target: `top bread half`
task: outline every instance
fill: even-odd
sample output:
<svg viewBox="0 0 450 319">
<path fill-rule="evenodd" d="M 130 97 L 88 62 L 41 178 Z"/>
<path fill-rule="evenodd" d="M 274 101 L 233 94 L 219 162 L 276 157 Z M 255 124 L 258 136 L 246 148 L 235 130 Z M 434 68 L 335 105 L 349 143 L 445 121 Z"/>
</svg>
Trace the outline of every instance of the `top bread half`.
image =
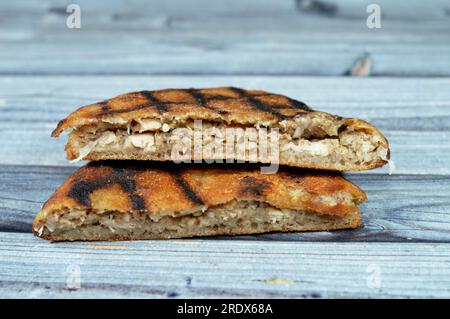
<svg viewBox="0 0 450 319">
<path fill-rule="evenodd" d="M 189 162 L 190 160 L 251 162 L 270 163 L 307 168 L 344 171 L 359 171 L 383 166 L 389 159 L 389 145 L 385 137 L 372 125 L 359 119 L 345 118 L 313 110 L 302 102 L 280 95 L 258 90 L 246 90 L 230 87 L 203 89 L 171 89 L 127 93 L 105 101 L 81 107 L 59 123 L 52 136 L 56 137 L 66 130 L 72 129 L 66 148 L 68 159 L 105 160 L 148 160 Z"/>
</svg>

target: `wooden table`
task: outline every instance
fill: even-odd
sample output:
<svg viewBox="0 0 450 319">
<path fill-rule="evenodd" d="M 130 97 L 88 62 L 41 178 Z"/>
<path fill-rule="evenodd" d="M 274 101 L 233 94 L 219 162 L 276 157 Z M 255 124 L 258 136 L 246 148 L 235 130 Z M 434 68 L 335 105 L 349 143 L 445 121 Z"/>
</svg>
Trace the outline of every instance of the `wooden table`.
<svg viewBox="0 0 450 319">
<path fill-rule="evenodd" d="M 125 5 L 117 1 L 78 1 L 82 10 L 82 29 L 66 29 L 65 1 L 39 1 L 1 2 L 0 10 L 0 297 L 57 297 L 68 298 L 91 297 L 154 297 L 158 298 L 255 297 L 450 297 L 450 26 L 446 1 L 408 1 L 408 6 L 385 0 L 377 2 L 386 14 L 381 29 L 371 30 L 365 27 L 365 1 L 226 1 L 210 5 L 211 1 L 197 0 L 190 4 L 177 0 L 147 5 L 142 1 L 132 1 Z M 264 89 L 300 99 L 318 109 L 344 116 L 363 118 L 377 125 L 389 139 L 397 171 L 389 176 L 386 168 L 345 175 L 367 192 L 369 200 L 361 206 L 365 227 L 352 231 L 278 234 L 181 240 L 104 243 L 49 243 L 30 234 L 31 222 L 43 203 L 60 183 L 80 165 L 65 161 L 64 138 L 52 139 L 49 134 L 57 122 L 76 107 L 134 90 L 174 87 L 209 87 L 222 85 Z"/>
</svg>

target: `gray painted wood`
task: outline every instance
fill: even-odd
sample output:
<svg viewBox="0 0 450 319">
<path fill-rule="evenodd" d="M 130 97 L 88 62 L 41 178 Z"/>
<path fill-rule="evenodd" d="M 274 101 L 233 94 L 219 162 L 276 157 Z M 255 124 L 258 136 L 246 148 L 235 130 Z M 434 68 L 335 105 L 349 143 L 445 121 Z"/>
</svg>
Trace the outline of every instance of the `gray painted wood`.
<svg viewBox="0 0 450 319">
<path fill-rule="evenodd" d="M 212 3 L 208 0 L 128 1 L 76 1 L 82 8 L 82 30 L 66 29 L 66 1 L 58 0 L 0 2 L 0 108 L 0 297 L 60 297 L 64 298 L 109 297 L 199 298 L 206 297 L 298 297 L 315 298 L 338 297 L 450 297 L 450 164 L 450 103 L 449 78 L 397 78 L 401 76 L 450 76 L 450 6 L 446 0 L 375 1 L 382 9 L 382 30 L 369 30 L 365 25 L 367 0 L 278 1 L 274 0 L 231 0 Z M 29 234 L 33 217 L 50 194 L 79 164 L 69 164 L 64 158 L 64 139 L 50 139 L 49 134 L 57 122 L 76 107 L 128 91 L 172 87 L 200 87 L 233 85 L 279 92 L 307 102 L 318 109 L 345 116 L 359 117 L 378 125 L 390 140 L 398 174 L 388 176 L 385 169 L 346 175 L 367 192 L 369 199 L 362 207 L 365 227 L 354 231 L 278 234 L 189 240 L 104 243 L 73 243 L 51 244 Z M 71 270 L 80 269 L 81 288 L 74 290 L 67 286 Z M 288 75 L 347 75 L 396 76 L 392 78 L 302 77 Z M 380 287 L 370 288 L 371 277 L 380 270 Z M 365 66 L 363 72 L 353 72 L 363 61 Z"/>
<path fill-rule="evenodd" d="M 250 240 L 293 241 L 415 241 L 450 242 L 450 176 L 430 175 L 421 175 L 347 174 L 347 177 L 361 187 L 367 193 L 369 200 L 361 206 L 363 217 L 364 227 L 353 231 L 298 233 L 282 234 L 278 233 L 253 236 L 242 236 L 237 238 Z M 74 171 L 75 167 L 23 166 L 10 166 L 2 165 L 0 169 L 0 231 L 30 232 L 32 220 L 43 203 L 64 180 L 68 176 Z M 225 236 L 220 239 L 230 239 Z"/>
<path fill-rule="evenodd" d="M 398 1 L 386 0 L 325 0 L 321 1 L 301 0 L 296 0 L 297 6 L 299 13 L 320 15 L 335 19 L 355 19 L 367 17 L 366 9 L 368 5 L 373 4 L 379 5 L 384 19 L 389 20 L 401 20 L 428 21 L 443 20 L 447 18 L 449 14 L 449 3 L 445 0 L 434 0 L 426 2 L 419 0 Z"/>
<path fill-rule="evenodd" d="M 2 3 L 0 25 L 0 74 L 221 74 L 346 75 L 358 59 L 368 55 L 371 62 L 370 75 L 446 76 L 450 75 L 450 25 L 448 21 L 448 5 L 443 1 L 417 2 L 377 1 L 383 9 L 382 29 L 372 30 L 366 27 L 366 1 L 320 1 L 338 9 L 330 15 L 307 9 L 293 1 L 268 0 L 244 2 L 237 0 L 211 5 L 205 0 L 189 1 L 172 0 L 164 3 L 137 1 L 122 3 L 118 1 L 78 1 L 82 9 L 82 28 L 76 31 L 66 28 L 65 1 Z"/>
<path fill-rule="evenodd" d="M 114 243 L 66 243 L 52 244 L 28 234 L 0 233 L 0 293 L 1 297 L 66 298 L 116 297 L 159 298 L 205 298 L 292 297 L 299 298 L 356 297 L 360 298 L 423 297 L 450 298 L 450 244 L 340 243 L 303 243 L 244 241 L 188 240 L 126 242 Z M 77 277 L 80 283 L 79 289 L 70 289 Z"/>
<path fill-rule="evenodd" d="M 227 18 L 238 17 L 250 19 L 255 19 L 259 16 L 268 17 L 310 16 L 314 14 L 336 20 L 343 20 L 363 18 L 367 17 L 366 7 L 374 2 L 370 0 L 324 0 L 320 1 L 308 0 L 289 0 L 285 1 L 269 0 L 248 0 L 244 2 L 239 0 L 232 0 L 222 1 L 213 5 L 207 0 L 192 0 L 188 2 L 180 0 L 167 0 L 163 2 L 154 0 L 147 1 L 139 0 L 129 0 L 125 2 L 118 0 L 98 0 L 94 2 L 87 0 L 78 0 L 77 4 L 82 8 L 84 14 L 90 17 L 97 17 L 96 26 L 114 21 L 118 23 L 141 23 L 145 26 L 151 27 L 148 21 L 164 15 L 182 20 L 198 18 Z M 447 20 L 449 5 L 446 0 L 431 0 L 426 2 L 419 0 L 398 1 L 384 0 L 379 0 L 375 2 L 380 6 L 385 19 L 390 21 L 415 19 L 417 21 Z M 8 19 L 8 23 L 20 25 L 39 24 L 43 22 L 32 18 L 41 15 L 46 15 L 46 24 L 51 26 L 57 23 L 57 19 L 50 19 L 51 16 L 66 15 L 66 8 L 69 2 L 62 0 L 42 0 L 38 3 L 32 0 L 23 0 L 19 2 L 9 2 L 2 4 L 2 10 L 0 14 L 1 20 Z M 146 15 L 148 23 L 144 23 Z"/>
<path fill-rule="evenodd" d="M 39 77 L 0 77 L 0 131 L 2 135 L 0 142 L 0 164 L 45 165 L 67 165 L 64 150 L 65 136 L 58 139 L 50 138 L 50 134 L 57 122 L 79 106 L 103 100 L 128 91 L 172 87 L 185 87 L 236 86 L 263 89 L 284 94 L 303 101 L 320 110 L 349 117 L 358 117 L 373 123 L 385 133 L 391 143 L 392 153 L 399 174 L 448 174 L 450 170 L 448 159 L 450 152 L 450 80 L 446 78 L 427 79 L 417 78 L 404 79 L 392 78 L 348 78 L 247 76 L 243 77 L 213 76 L 123 76 L 119 77 L 97 76 L 43 76 Z M 366 173 L 386 173 L 387 167 Z"/>
</svg>

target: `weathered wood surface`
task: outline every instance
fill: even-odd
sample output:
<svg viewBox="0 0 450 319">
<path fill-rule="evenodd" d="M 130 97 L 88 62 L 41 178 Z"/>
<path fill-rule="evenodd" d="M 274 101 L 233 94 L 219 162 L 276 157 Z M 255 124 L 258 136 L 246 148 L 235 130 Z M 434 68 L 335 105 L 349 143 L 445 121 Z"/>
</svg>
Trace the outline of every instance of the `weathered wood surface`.
<svg viewBox="0 0 450 319">
<path fill-rule="evenodd" d="M 204 87 L 233 85 L 249 88 L 258 88 L 284 94 L 301 100 L 320 110 L 350 117 L 358 117 L 371 122 L 378 126 L 387 136 L 391 144 L 393 158 L 396 164 L 398 174 L 449 174 L 450 134 L 450 78 L 429 79 L 411 78 L 407 79 L 387 78 L 370 78 L 276 77 L 258 76 L 237 77 L 211 76 L 123 76 L 119 77 L 99 76 L 79 76 L 7 77 L 0 77 L 0 130 L 2 138 L 0 140 L 0 164 L 47 165 L 68 165 L 64 151 L 65 136 L 58 139 L 50 138 L 50 134 L 57 122 L 79 106 L 99 101 L 132 90 L 153 89 L 171 87 Z M 386 173 L 387 167 L 366 173 Z"/>
<path fill-rule="evenodd" d="M 152 25 L 150 22 L 157 17 L 165 16 L 180 20 L 199 18 L 208 19 L 227 18 L 231 19 L 236 18 L 256 20 L 260 17 L 267 18 L 283 18 L 297 16 L 322 16 L 339 20 L 367 18 L 366 7 L 374 2 L 370 0 L 288 0 L 284 1 L 270 0 L 227 0 L 212 4 L 207 0 L 190 0 L 189 2 L 178 0 L 155 1 L 131 0 L 126 1 L 114 0 L 98 0 L 94 2 L 87 0 L 79 0 L 75 3 L 80 5 L 84 14 L 91 18 L 94 26 L 98 27 L 115 21 L 129 28 L 140 24 L 142 28 L 154 28 L 161 25 Z M 4 22 L 16 28 L 32 26 L 53 27 L 58 26 L 58 20 L 49 18 L 50 14 L 59 15 L 65 15 L 68 2 L 63 0 L 42 0 L 38 2 L 30 0 L 3 2 L 0 16 Z M 449 5 L 447 0 L 432 0 L 425 2 L 421 0 L 396 1 L 388 0 L 379 0 L 375 3 L 380 6 L 386 20 L 391 21 L 397 21 L 413 19 L 420 22 L 442 21 L 448 18 Z M 48 14 L 46 21 L 33 18 Z"/>
<path fill-rule="evenodd" d="M 346 176 L 367 192 L 369 200 L 361 206 L 364 218 L 364 227 L 354 231 L 299 233 L 282 234 L 278 233 L 253 236 L 241 236 L 240 239 L 259 240 L 294 241 L 416 241 L 450 242 L 450 176 L 428 175 L 395 175 L 389 176 L 385 174 L 350 174 Z M 7 231 L 30 232 L 32 220 L 42 204 L 75 168 L 71 167 L 23 166 L 11 166 L 1 165 L 0 170 L 0 231 Z"/>
<path fill-rule="evenodd" d="M 450 244 L 340 243 L 299 243 L 247 241 L 186 240 L 178 241 L 152 241 L 109 243 L 66 243 L 52 244 L 28 234 L 0 233 L 0 296 L 7 297 L 90 298 L 98 296 L 116 298 L 214 298 L 285 297 L 304 298 L 351 297 L 365 298 L 418 297 L 450 297 Z M 78 279 L 80 284 L 78 289 L 73 289 Z"/>
<path fill-rule="evenodd" d="M 372 1 L 293 1 L 270 0 L 245 2 L 237 0 L 211 4 L 208 0 L 185 1 L 179 0 L 161 1 L 77 1 L 82 10 L 82 28 L 75 30 L 66 28 L 66 1 L 46 1 L 2 2 L 0 13 L 0 74 L 217 74 L 346 75 L 359 59 L 367 56 L 371 63 L 367 75 L 450 76 L 450 26 L 448 22 L 449 8 L 446 1 L 377 1 L 382 10 L 382 29 L 370 29 L 366 27 L 366 6 Z"/>
<path fill-rule="evenodd" d="M 368 0 L 289 0 L 212 1 L 207 0 L 129 1 L 76 1 L 82 8 L 82 29 L 72 31 L 66 27 L 66 0 L 23 1 L 1 1 L 0 15 L 0 297 L 153 297 L 157 298 L 248 297 L 450 297 L 450 77 L 450 6 L 447 0 L 375 1 L 382 9 L 382 29 L 370 30 L 366 26 Z M 262 235 L 188 240 L 103 243 L 71 243 L 51 244 L 29 234 L 33 217 L 51 193 L 79 164 L 67 163 L 63 149 L 65 138 L 52 139 L 48 136 L 58 121 L 79 106 L 108 98 L 127 91 L 173 87 L 205 87 L 230 85 L 264 89 L 292 96 L 321 110 L 349 117 L 360 117 L 377 125 L 389 138 L 397 171 L 388 177 L 386 168 L 347 176 L 368 193 L 369 200 L 361 206 L 365 227 L 354 231 Z M 366 66 L 359 74 L 392 77 L 300 77 L 295 75 L 348 75 L 363 60 Z M 80 270 L 81 288 L 74 290 L 67 286 L 75 268 Z M 379 269 L 380 286 L 375 285 Z"/>
</svg>

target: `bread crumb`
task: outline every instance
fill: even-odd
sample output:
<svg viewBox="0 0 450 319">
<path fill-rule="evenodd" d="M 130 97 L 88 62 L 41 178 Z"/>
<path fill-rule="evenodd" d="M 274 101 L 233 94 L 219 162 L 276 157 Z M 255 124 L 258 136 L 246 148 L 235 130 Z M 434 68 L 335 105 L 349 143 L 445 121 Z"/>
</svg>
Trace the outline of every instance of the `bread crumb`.
<svg viewBox="0 0 450 319">
<path fill-rule="evenodd" d="M 393 160 L 389 160 L 387 161 L 388 163 L 389 173 L 387 174 L 391 175 L 395 172 L 396 168 L 395 164 Z"/>
<path fill-rule="evenodd" d="M 292 284 L 293 282 L 294 281 L 287 279 L 275 278 L 271 278 L 266 280 L 263 282 L 270 284 Z"/>
</svg>

